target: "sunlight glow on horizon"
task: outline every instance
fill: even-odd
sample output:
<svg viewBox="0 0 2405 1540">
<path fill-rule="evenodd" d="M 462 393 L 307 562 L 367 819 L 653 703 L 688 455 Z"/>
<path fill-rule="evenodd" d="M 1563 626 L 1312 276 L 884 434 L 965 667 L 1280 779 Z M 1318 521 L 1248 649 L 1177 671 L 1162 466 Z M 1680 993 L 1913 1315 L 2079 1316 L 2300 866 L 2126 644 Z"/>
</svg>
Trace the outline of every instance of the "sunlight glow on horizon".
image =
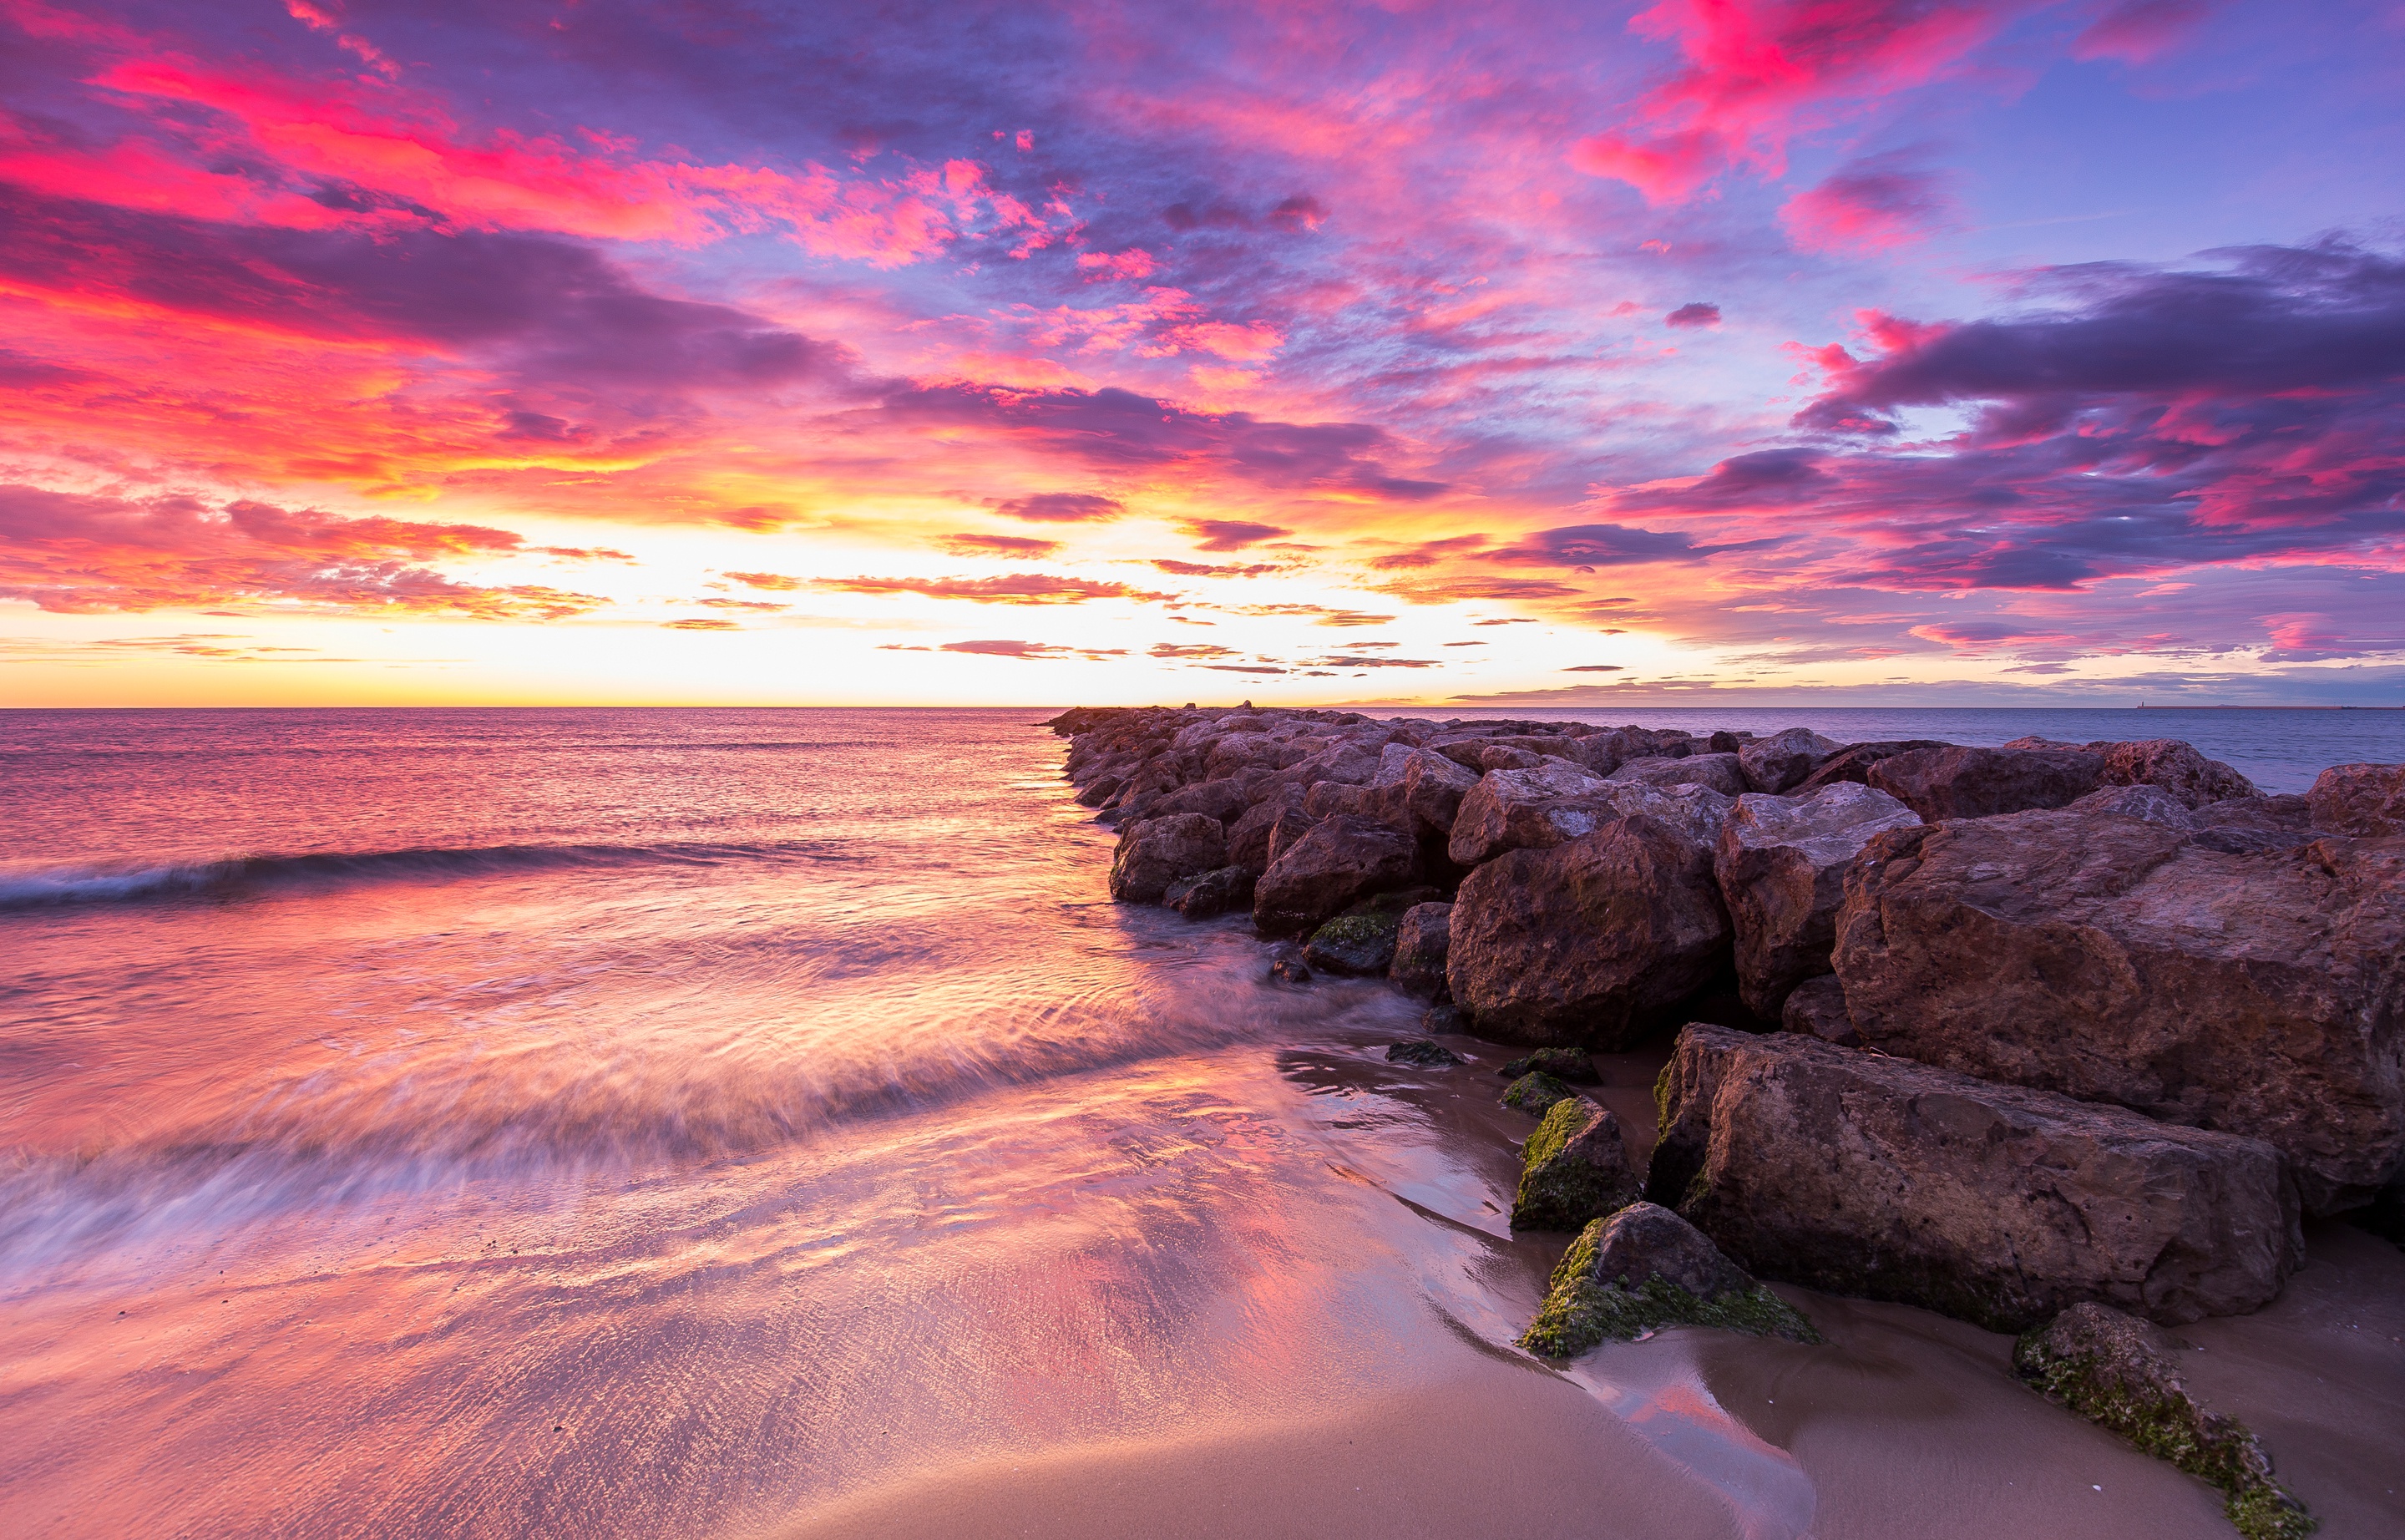
<svg viewBox="0 0 2405 1540">
<path fill-rule="evenodd" d="M 1842 0 L 1845 25 L 1792 0 L 1420 13 L 1216 7 L 1163 32 L 1110 7 L 939 7 L 925 17 L 774 16 L 730 44 L 701 9 L 602 0 L 540 23 L 371 3 L 277 11 L 134 4 L 104 17 L 0 0 L 22 81 L 0 143 L 5 465 L 0 467 L 0 705 L 453 703 L 1595 702 L 1715 688 L 1862 698 L 2393 701 L 2405 679 L 2405 259 L 2393 250 L 2396 17 L 2373 4 L 2336 4 L 2303 27 L 2283 7 Z"/>
</svg>

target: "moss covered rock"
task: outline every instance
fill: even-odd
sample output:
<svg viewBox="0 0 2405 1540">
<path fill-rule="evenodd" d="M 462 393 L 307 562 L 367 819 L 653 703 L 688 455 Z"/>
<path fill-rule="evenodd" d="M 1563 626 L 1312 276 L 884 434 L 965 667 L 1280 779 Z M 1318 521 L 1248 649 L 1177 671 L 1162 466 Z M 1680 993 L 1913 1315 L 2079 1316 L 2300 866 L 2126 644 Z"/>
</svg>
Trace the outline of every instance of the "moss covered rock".
<svg viewBox="0 0 2405 1540">
<path fill-rule="evenodd" d="M 1466 1062 L 1459 1056 L 1427 1038 L 1399 1041 L 1389 1045 L 1385 1054 L 1388 1061 L 1433 1067 L 1456 1065 Z"/>
<path fill-rule="evenodd" d="M 1822 1340 L 1807 1319 L 1732 1263 L 1702 1234 L 1667 1208 L 1640 1201 L 1586 1225 L 1552 1275 L 1550 1291 L 1534 1322 L 1519 1340 L 1530 1351 L 1559 1358 L 1583 1353 L 1605 1340 L 1632 1340 L 1667 1325 L 1694 1325 L 1807 1343 Z"/>
<path fill-rule="evenodd" d="M 1638 1198 L 1641 1183 L 1626 1159 L 1620 1126 L 1611 1111 L 1584 1097 L 1573 1095 L 1554 1103 L 1524 1148 L 1524 1167 L 1511 1218 L 1512 1227 L 1572 1231 L 1626 1206 Z"/>
<path fill-rule="evenodd" d="M 1365 904 L 1328 921 L 1312 935 L 1303 951 L 1306 961 L 1318 970 L 1343 976 L 1385 975 L 1393 962 L 1401 913 Z"/>
<path fill-rule="evenodd" d="M 1522 1109 L 1541 1117 L 1556 1103 L 1575 1095 L 1573 1090 L 1556 1077 L 1540 1071 L 1525 1074 L 1507 1087 L 1501 1098 L 1504 1105 Z"/>
<path fill-rule="evenodd" d="M 2247 1540 L 2292 1540 L 2312 1533 L 2316 1523 L 2273 1479 L 2271 1461 L 2253 1434 L 2238 1420 L 2198 1405 L 2178 1371 L 2173 1340 L 2145 1321 L 2102 1305 L 2086 1303 L 2067 1308 L 2047 1324 L 2024 1334 L 2015 1348 L 2015 1367 L 2023 1378 L 2079 1414 L 2222 1490 L 2228 1517 Z"/>
</svg>

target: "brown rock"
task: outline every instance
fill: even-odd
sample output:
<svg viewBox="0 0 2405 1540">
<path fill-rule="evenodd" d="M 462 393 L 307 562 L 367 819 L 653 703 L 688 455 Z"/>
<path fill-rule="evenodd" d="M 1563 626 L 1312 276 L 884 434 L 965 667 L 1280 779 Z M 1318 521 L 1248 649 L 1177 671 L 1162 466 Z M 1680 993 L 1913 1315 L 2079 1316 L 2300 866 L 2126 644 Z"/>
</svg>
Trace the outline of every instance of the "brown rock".
<svg viewBox="0 0 2405 1540">
<path fill-rule="evenodd" d="M 2194 810 L 2231 798 L 2258 796 L 2258 788 L 2232 767 L 2208 758 L 2184 741 L 2159 739 L 2154 740 L 2092 742 L 2086 749 L 2103 754 L 2103 779 L 2112 784 L 2145 784 L 2159 787 Z"/>
<path fill-rule="evenodd" d="M 1183 813 L 1201 813 L 1224 825 L 1239 818 L 1248 808 L 1250 800 L 1246 785 L 1231 778 L 1203 782 L 1163 794 L 1147 809 L 1150 817 L 1159 818 Z"/>
<path fill-rule="evenodd" d="M 1815 769 L 1808 777 L 1789 790 L 1797 795 L 1807 794 L 1824 785 L 1840 782 L 1865 783 L 1870 766 L 1908 752 L 1952 747 L 1938 741 L 1877 741 L 1845 746 Z"/>
<path fill-rule="evenodd" d="M 1125 902 L 1152 903 L 1160 901 L 1170 883 L 1226 865 L 1223 827 L 1217 819 L 1195 812 L 1131 823 L 1119 834 L 1109 879 L 1111 897 Z"/>
<path fill-rule="evenodd" d="M 1621 818 L 1585 836 L 1548 849 L 1512 851 L 1473 871 L 1461 886 L 1453 910 L 1447 975 L 1453 996 L 1484 1035 L 1505 1041 L 1532 1044 L 1591 1042 L 1609 1051 L 1630 1046 L 1661 1024 L 1662 1014 L 1697 991 L 1725 964 L 1731 931 L 1712 878 L 1709 848 L 1658 820 L 1639 815 Z"/>
<path fill-rule="evenodd" d="M 2234 1418 L 2201 1405 L 2181 1372 L 2177 1354 L 2187 1346 L 2148 1323 L 2103 1305 L 2085 1303 L 2068 1308 L 2047 1324 L 2024 1334 L 2016 1346 L 2013 1363 L 2018 1376 L 2077 1413 L 2222 1489 L 2227 1497 L 2225 1512 L 2244 1540 L 2300 1540 L 2318 1527 L 2295 1498 L 2276 1484 L 2270 1456 L 2251 1431 Z"/>
<path fill-rule="evenodd" d="M 2351 764 L 2326 769 L 2305 795 L 2314 827 L 2330 832 L 2359 837 L 2382 838 L 2405 835 L 2405 765 Z"/>
<path fill-rule="evenodd" d="M 1245 866 L 1257 873 L 1266 869 L 1271 860 L 1270 846 L 1280 819 L 1287 817 L 1301 818 L 1301 790 L 1285 789 L 1280 796 L 1256 803 L 1227 827 L 1228 858 L 1231 864 Z M 1308 827 L 1306 823 L 1289 831 L 1295 839 Z"/>
<path fill-rule="evenodd" d="M 2308 843 L 2314 838 L 2309 801 L 2302 796 L 2238 797 L 2209 805 L 2192 813 L 2198 845 L 2240 855 L 2290 849 Z"/>
<path fill-rule="evenodd" d="M 1803 981 L 1788 996 L 1781 1012 L 1781 1029 L 1809 1036 L 1844 1047 L 1861 1047 L 1863 1041 L 1854 1030 L 1847 1010 L 1842 983 L 1834 974 L 1824 974 Z"/>
<path fill-rule="evenodd" d="M 2163 825 L 2060 810 L 1881 834 L 1849 869 L 1833 957 L 1854 1026 L 1868 1046 L 1990 1079 L 2039 1087 L 2271 1142 L 2292 1161 L 2309 1212 L 2331 1213 L 2370 1198 L 2405 1151 L 2405 841 L 2320 840 L 2298 849 L 2241 855 L 2206 848 Z"/>
<path fill-rule="evenodd" d="M 1512 849 L 1542 849 L 1591 833 L 1618 817 L 1638 814 L 1653 816 L 1708 845 L 1716 840 L 1734 801 L 1702 784 L 1659 784 L 1632 781 L 1598 781 L 1560 765 L 1533 770 L 1491 772 L 1464 798 L 1447 847 L 1450 859 L 1463 867 L 1476 866 Z"/>
<path fill-rule="evenodd" d="M 2022 1330 L 2079 1301 L 2102 1301 L 2168 1323 L 2255 1310 L 2273 1298 L 2303 1256 L 2296 1197 L 2278 1151 L 2258 1140 L 2153 1122 L 2128 1110 L 2005 1085 L 1785 1033 L 1757 1037 L 1694 1024 L 1685 1028 L 1659 1091 L 1665 1122 L 1649 1175 L 1648 1195 L 1677 1208 L 1751 1272 L 1835 1292 L 1920 1305 L 2004 1331 Z"/>
<path fill-rule="evenodd" d="M 1607 779 L 1611 782 L 1667 786 L 1688 784 L 1704 786 L 1731 798 L 1749 791 L 1749 785 L 1737 753 L 1694 755 L 1679 758 L 1658 757 L 1633 760 L 1620 765 Z"/>
<path fill-rule="evenodd" d="M 1411 993 L 1426 996 L 1440 996 L 1444 994 L 1446 959 L 1449 951 L 1451 903 L 1432 902 L 1416 905 L 1403 914 L 1397 934 L 1396 949 L 1388 975 L 1396 983 Z"/>
<path fill-rule="evenodd" d="M 1807 977 L 1828 971 L 1835 915 L 1844 897 L 1844 869 L 1873 835 L 1892 828 L 1917 827 L 1921 819 L 1893 798 L 1865 785 L 1841 782 L 1798 798 L 1752 794 L 1738 798 L 1721 833 L 1715 856 L 1715 874 L 1735 930 L 1739 996 L 1755 1015 L 1776 1020 L 1789 991 Z"/>
<path fill-rule="evenodd" d="M 1417 872 L 1417 845 L 1409 836 L 1381 822 L 1342 815 L 1323 820 L 1276 855 L 1255 887 L 1255 925 L 1267 935 L 1308 934 L 1348 907 L 1370 895 L 1408 885 Z"/>
<path fill-rule="evenodd" d="M 1983 817 L 2034 809 L 2060 808 L 2098 788 L 2103 773 L 2103 756 L 2076 750 L 1950 748 L 1908 751 L 1871 764 L 1864 778 L 1866 784 L 1897 798 L 1927 821 Z"/>
<path fill-rule="evenodd" d="M 1574 1231 L 1637 1200 L 1642 1184 L 1627 1162 L 1621 1128 L 1611 1111 L 1582 1095 L 1572 1095 L 1552 1104 L 1523 1149 L 1523 1170 L 1510 1221 L 1512 1227 Z"/>
<path fill-rule="evenodd" d="M 1483 775 L 1464 796 L 1449 833 L 1448 857 L 1461 866 L 1476 866 L 1512 848 L 1543 848 L 1589 833 L 1612 818 L 1607 784 L 1566 761 L 1529 769 L 1492 770 Z"/>
<path fill-rule="evenodd" d="M 1169 883 L 1161 901 L 1188 919 L 1200 920 L 1251 907 L 1257 873 L 1245 867 L 1231 865 Z"/>
<path fill-rule="evenodd" d="M 1801 784 L 1821 765 L 1845 746 L 1806 728 L 1793 728 L 1745 744 L 1737 751 L 1746 783 L 1752 792 L 1774 795 L 1784 794 Z"/>
</svg>

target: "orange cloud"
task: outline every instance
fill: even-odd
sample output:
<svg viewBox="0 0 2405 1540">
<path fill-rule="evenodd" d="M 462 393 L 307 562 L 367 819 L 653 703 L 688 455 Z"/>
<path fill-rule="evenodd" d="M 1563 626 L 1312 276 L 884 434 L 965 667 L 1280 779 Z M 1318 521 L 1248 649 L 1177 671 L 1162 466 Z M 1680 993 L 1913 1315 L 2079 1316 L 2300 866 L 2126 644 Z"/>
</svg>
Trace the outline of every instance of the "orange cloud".
<svg viewBox="0 0 2405 1540">
<path fill-rule="evenodd" d="M 1083 602 L 1103 598 L 1151 602 L 1173 600 L 1176 595 L 1139 589 L 1118 582 L 1034 573 L 1020 573 L 987 578 L 898 578 L 855 577 L 815 580 L 812 586 L 821 589 L 873 595 L 916 594 L 927 597 L 1007 604 L 1052 604 Z"/>
<path fill-rule="evenodd" d="M 56 613 L 139 612 L 247 604 L 360 613 L 450 614 L 487 619 L 555 619 L 588 612 L 608 602 L 598 597 L 532 585 L 491 586 L 458 583 L 417 562 L 446 557 L 515 555 L 528 549 L 513 532 L 478 526 L 422 524 L 380 517 L 348 518 L 246 502 L 214 507 L 194 498 L 169 496 L 142 500 L 75 495 L 19 485 L 0 487 L 0 594 Z"/>
</svg>

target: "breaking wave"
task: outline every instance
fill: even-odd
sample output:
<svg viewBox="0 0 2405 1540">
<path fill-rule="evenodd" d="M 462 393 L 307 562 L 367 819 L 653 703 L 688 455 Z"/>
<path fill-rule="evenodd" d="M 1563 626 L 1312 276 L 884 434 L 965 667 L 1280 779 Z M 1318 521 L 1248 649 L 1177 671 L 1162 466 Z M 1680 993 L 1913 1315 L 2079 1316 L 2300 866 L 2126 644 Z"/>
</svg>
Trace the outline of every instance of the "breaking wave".
<svg viewBox="0 0 2405 1540">
<path fill-rule="evenodd" d="M 518 871 L 660 866 L 708 866 L 745 861 L 857 859 L 833 842 L 728 843 L 676 842 L 646 844 L 515 844 L 232 856 L 209 860 L 149 864 L 72 863 L 0 865 L 0 911 L 75 904 L 162 900 L 186 897 L 220 897 L 292 886 L 444 880 Z"/>
</svg>

